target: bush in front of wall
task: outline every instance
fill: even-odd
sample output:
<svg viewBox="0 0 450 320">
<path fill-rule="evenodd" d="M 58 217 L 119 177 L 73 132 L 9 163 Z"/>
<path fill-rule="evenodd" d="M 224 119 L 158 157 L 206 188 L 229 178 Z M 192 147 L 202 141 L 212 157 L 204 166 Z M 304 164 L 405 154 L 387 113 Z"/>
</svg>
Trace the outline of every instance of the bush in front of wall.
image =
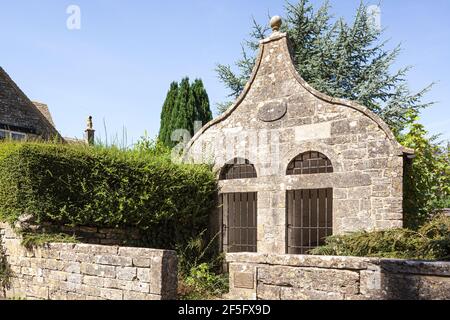
<svg viewBox="0 0 450 320">
<path fill-rule="evenodd" d="M 429 221 L 417 230 L 405 229 L 396 229 L 372 232 L 359 232 L 347 235 L 338 235 L 330 237 L 326 240 L 326 245 L 312 250 L 311 254 L 322 255 L 371 257 L 426 260 L 435 260 L 450 261 L 450 218 L 445 216 L 438 216 Z"/>
<path fill-rule="evenodd" d="M 22 215 L 32 215 L 37 224 L 48 222 L 61 225 L 118 228 L 128 227 L 139 228 L 147 237 L 148 242 L 157 243 L 158 247 L 172 248 L 195 235 L 207 227 L 209 213 L 214 208 L 217 185 L 214 174 L 208 166 L 198 165 L 176 164 L 171 162 L 167 154 L 159 154 L 145 148 L 138 148 L 131 150 L 123 150 L 113 147 L 93 147 L 48 144 L 38 143 L 19 143 L 5 142 L 0 144 L 0 219 L 14 224 Z"/>
</svg>

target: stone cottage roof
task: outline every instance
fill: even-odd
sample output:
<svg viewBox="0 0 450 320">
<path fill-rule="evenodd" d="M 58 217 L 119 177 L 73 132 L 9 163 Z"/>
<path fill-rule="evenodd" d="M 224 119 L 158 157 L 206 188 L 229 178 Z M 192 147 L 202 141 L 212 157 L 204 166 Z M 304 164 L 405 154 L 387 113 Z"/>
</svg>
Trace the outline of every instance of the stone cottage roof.
<svg viewBox="0 0 450 320">
<path fill-rule="evenodd" d="M 57 128 L 56 127 L 54 122 L 50 111 L 48 105 L 40 102 L 34 101 L 32 101 L 33 103 L 38 109 L 53 126 L 53 127 Z"/>
<path fill-rule="evenodd" d="M 258 90 L 262 89 L 254 86 L 256 77 L 267 77 L 267 70 L 270 70 L 270 75 L 274 79 L 267 79 L 268 84 L 271 80 L 274 87 L 275 81 L 279 82 L 290 83 L 294 81 L 298 82 L 310 95 L 332 105 L 343 106 L 353 109 L 365 115 L 376 123 L 395 147 L 399 156 L 404 155 L 414 155 L 414 150 L 404 147 L 399 143 L 386 123 L 377 115 L 365 107 L 355 102 L 343 99 L 331 97 L 315 89 L 304 80 L 295 68 L 290 50 L 289 40 L 286 33 L 281 33 L 277 27 L 272 24 L 273 34 L 260 42 L 260 50 L 251 76 L 243 91 L 234 104 L 224 113 L 204 126 L 193 138 L 188 144 L 185 155 L 189 154 L 190 149 L 199 138 L 208 130 L 229 118 L 238 108 L 247 97 L 251 89 Z M 273 58 L 289 65 L 285 69 L 289 70 L 288 74 L 277 74 L 277 70 L 273 70 Z M 271 49 L 270 43 L 277 42 L 276 49 Z M 271 54 L 267 54 L 266 50 L 270 50 Z M 303 97 L 306 102 L 308 97 Z M 285 87 L 292 87 L 291 84 Z M 281 97 L 284 92 L 280 92 Z M 263 61 L 264 55 L 266 57 Z"/>
<path fill-rule="evenodd" d="M 43 104 L 39 103 L 37 105 L 32 102 L 10 77 L 3 68 L 0 67 L 0 126 L 6 129 L 27 133 L 34 135 L 40 136 L 46 139 L 51 139 L 55 137 L 62 138 L 55 127 L 47 106 Z"/>
</svg>

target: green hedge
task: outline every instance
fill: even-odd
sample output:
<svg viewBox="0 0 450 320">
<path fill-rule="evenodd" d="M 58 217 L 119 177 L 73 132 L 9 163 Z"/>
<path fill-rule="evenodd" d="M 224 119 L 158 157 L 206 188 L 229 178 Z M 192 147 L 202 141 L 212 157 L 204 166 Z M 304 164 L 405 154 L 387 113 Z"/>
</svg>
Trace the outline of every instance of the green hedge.
<svg viewBox="0 0 450 320">
<path fill-rule="evenodd" d="M 434 260 L 450 261 L 450 217 L 439 216 L 424 224 L 418 231 L 407 229 L 397 229 L 374 232 L 360 232 L 347 235 L 329 237 L 326 241 L 326 245 L 313 250 L 311 254 L 324 255 L 351 256 L 370 257 L 393 258 L 405 259 Z"/>
<path fill-rule="evenodd" d="M 206 227 L 208 222 L 208 216 L 215 204 L 215 195 L 217 191 L 217 184 L 213 173 L 208 166 L 173 164 L 166 154 L 160 155 L 140 150 L 123 151 L 116 148 L 75 146 L 48 144 L 2 142 L 0 146 L 0 219 L 14 223 L 23 214 L 32 214 L 38 223 L 47 222 L 76 226 L 123 227 L 136 227 L 147 232 L 149 242 L 167 247 L 191 237 Z"/>
</svg>

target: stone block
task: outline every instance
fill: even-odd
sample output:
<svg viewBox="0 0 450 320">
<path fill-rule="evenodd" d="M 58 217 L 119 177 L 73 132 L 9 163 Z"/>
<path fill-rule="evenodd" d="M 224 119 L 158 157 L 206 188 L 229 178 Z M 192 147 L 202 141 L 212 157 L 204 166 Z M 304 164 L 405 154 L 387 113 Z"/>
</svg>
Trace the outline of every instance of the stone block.
<svg viewBox="0 0 450 320">
<path fill-rule="evenodd" d="M 73 251 L 61 251 L 59 257 L 60 260 L 69 261 L 77 261 L 77 256 L 75 252 Z"/>
<path fill-rule="evenodd" d="M 150 283 L 151 281 L 151 273 L 150 268 L 137 268 L 137 278 L 138 280 L 143 282 Z"/>
<path fill-rule="evenodd" d="M 115 255 L 96 255 L 94 259 L 95 263 L 103 265 L 119 266 L 126 267 L 130 267 L 133 265 L 132 258 L 128 257 L 124 257 Z"/>
<path fill-rule="evenodd" d="M 73 301 L 86 300 L 86 295 L 78 293 L 70 292 L 68 292 L 67 295 L 67 300 Z"/>
<path fill-rule="evenodd" d="M 48 287 L 45 287 L 37 285 L 30 285 L 25 288 L 25 292 L 27 296 L 27 298 L 31 298 L 29 297 L 46 300 L 49 298 L 49 291 Z"/>
<path fill-rule="evenodd" d="M 100 291 L 100 297 L 109 300 L 123 300 L 123 292 L 120 290 L 115 289 L 101 288 Z"/>
<path fill-rule="evenodd" d="M 309 289 L 301 289 L 297 288 L 281 287 L 280 290 L 280 299 L 285 301 L 288 300 L 321 300 L 319 301 L 326 300 L 344 300 L 345 296 L 344 294 L 335 292 L 322 291 Z"/>
<path fill-rule="evenodd" d="M 79 274 L 68 274 L 67 277 L 67 282 L 79 284 L 82 284 L 83 279 L 83 275 Z"/>
<path fill-rule="evenodd" d="M 81 271 L 81 263 L 79 262 L 70 262 L 70 261 L 64 263 L 64 271 L 68 273 L 72 273 L 79 274 Z"/>
<path fill-rule="evenodd" d="M 327 270 L 315 268 L 297 268 L 278 266 L 272 267 L 264 267 L 258 268 L 258 273 L 257 277 L 258 281 L 265 284 L 320 291 L 329 291 L 344 294 L 357 294 L 359 291 L 359 273 L 357 272 L 345 270 Z"/>
<path fill-rule="evenodd" d="M 234 275 L 234 286 L 235 288 L 248 289 L 254 289 L 255 287 L 255 277 L 254 273 L 246 272 L 235 272 Z"/>
<path fill-rule="evenodd" d="M 257 299 L 260 300 L 266 300 L 270 301 L 281 300 L 281 287 L 277 286 L 274 286 L 263 284 L 262 283 L 258 285 L 257 290 Z M 234 291 L 237 292 L 239 291 Z"/>
<path fill-rule="evenodd" d="M 108 278 L 115 278 L 116 276 L 116 271 L 114 266 L 97 265 L 95 264 L 81 263 L 81 274 L 96 276 Z"/>
<path fill-rule="evenodd" d="M 81 253 L 94 255 L 101 254 L 116 255 L 118 252 L 118 247 L 114 246 L 103 246 L 99 245 L 83 244 L 76 244 L 75 246 L 75 250 L 77 253 Z"/>
<path fill-rule="evenodd" d="M 141 293 L 142 292 L 128 291 L 124 291 L 124 300 L 138 301 L 147 300 L 161 300 L 161 296 L 157 295 Z"/>
<path fill-rule="evenodd" d="M 137 278 L 137 268 L 131 267 L 117 267 L 116 269 L 117 279 L 123 280 L 127 280 L 131 281 Z"/>
<path fill-rule="evenodd" d="M 151 264 L 151 260 L 148 258 L 133 258 L 132 261 L 132 263 L 134 267 L 145 268 L 150 268 Z"/>
<path fill-rule="evenodd" d="M 61 271 L 51 270 L 49 273 L 48 278 L 53 280 L 62 281 L 66 281 L 67 279 L 68 273 Z"/>
<path fill-rule="evenodd" d="M 110 280 L 109 278 L 106 278 L 94 276 L 84 276 L 82 282 L 82 283 L 86 285 L 95 287 L 99 288 L 100 287 L 104 287 L 106 282 Z"/>
</svg>

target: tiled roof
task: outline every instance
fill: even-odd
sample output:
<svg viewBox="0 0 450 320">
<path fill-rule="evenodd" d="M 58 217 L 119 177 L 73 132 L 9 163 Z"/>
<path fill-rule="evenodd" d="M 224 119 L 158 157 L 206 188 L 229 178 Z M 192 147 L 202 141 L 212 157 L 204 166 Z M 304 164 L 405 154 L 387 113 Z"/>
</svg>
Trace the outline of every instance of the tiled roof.
<svg viewBox="0 0 450 320">
<path fill-rule="evenodd" d="M 9 76 L 4 69 L 0 67 L 0 125 L 3 127 L 11 127 L 24 132 L 32 132 L 46 139 L 51 139 L 56 137 L 62 139 L 59 133 L 56 129 L 47 108 L 42 108 L 43 112 L 29 99 Z"/>
<path fill-rule="evenodd" d="M 55 128 L 56 128 L 51 114 L 49 108 L 46 104 L 34 101 L 32 101 L 33 103 L 37 108 Z"/>
</svg>

